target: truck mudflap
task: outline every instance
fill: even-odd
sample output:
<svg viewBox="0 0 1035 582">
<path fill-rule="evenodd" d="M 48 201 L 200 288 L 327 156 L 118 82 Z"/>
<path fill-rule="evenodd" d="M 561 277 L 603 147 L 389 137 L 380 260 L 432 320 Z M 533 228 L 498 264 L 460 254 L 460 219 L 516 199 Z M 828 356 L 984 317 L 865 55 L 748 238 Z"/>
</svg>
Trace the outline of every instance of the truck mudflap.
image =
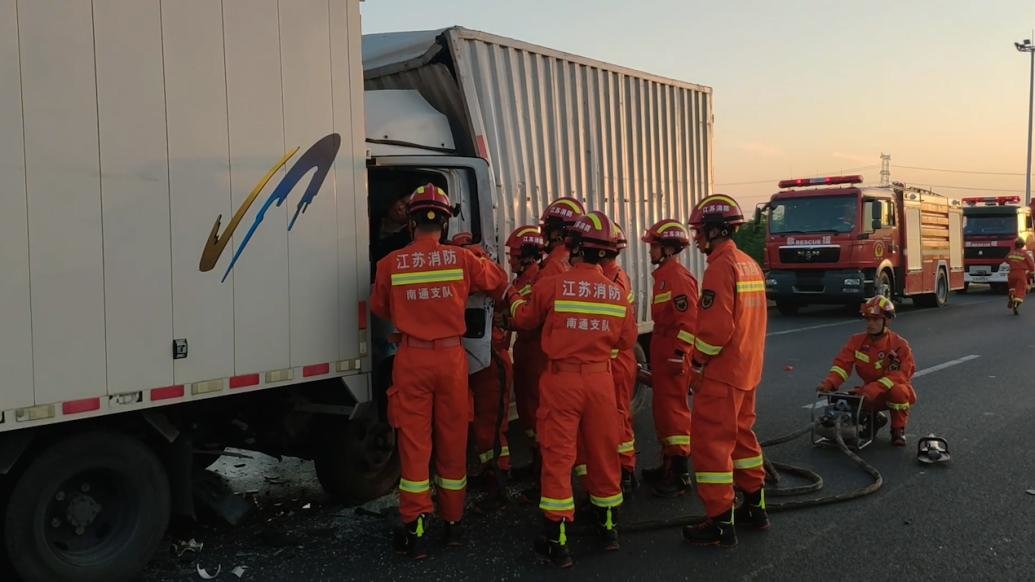
<svg viewBox="0 0 1035 582">
<path fill-rule="evenodd" d="M 874 294 L 874 284 L 872 276 L 868 277 L 860 270 L 844 270 L 786 271 L 776 270 L 766 273 L 766 290 L 768 299 L 779 302 L 798 303 L 830 304 L 849 303 L 859 301 Z"/>
</svg>

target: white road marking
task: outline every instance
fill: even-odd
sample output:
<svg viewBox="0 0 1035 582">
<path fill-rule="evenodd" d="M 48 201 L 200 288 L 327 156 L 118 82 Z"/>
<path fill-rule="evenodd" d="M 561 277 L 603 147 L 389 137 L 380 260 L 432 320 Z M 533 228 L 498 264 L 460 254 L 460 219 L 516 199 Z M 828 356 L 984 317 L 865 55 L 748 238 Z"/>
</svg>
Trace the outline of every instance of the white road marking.
<svg viewBox="0 0 1035 582">
<path fill-rule="evenodd" d="M 861 324 L 861 319 L 850 320 L 821 324 L 799 328 L 797 328 L 772 332 L 767 333 L 767 337 L 785 335 L 807 331 L 851 324 Z"/>
<path fill-rule="evenodd" d="M 948 361 L 943 363 L 920 370 L 914 373 L 913 378 L 920 377 L 949 368 L 982 357 L 979 355 L 972 354 L 957 359 Z M 802 408 L 806 409 L 815 408 L 822 406 L 826 403 L 826 399 L 820 399 L 813 403 L 804 405 Z"/>
</svg>

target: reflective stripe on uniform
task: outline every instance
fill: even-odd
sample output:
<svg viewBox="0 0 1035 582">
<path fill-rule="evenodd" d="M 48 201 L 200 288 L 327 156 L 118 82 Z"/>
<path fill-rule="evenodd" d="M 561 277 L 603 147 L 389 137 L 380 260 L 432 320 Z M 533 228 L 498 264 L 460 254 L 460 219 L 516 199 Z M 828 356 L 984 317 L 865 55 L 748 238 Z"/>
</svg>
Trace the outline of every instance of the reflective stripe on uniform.
<svg viewBox="0 0 1035 582">
<path fill-rule="evenodd" d="M 612 349 L 610 353 L 611 360 L 612 359 L 616 359 L 618 358 L 620 354 L 620 350 L 616 349 Z"/>
<path fill-rule="evenodd" d="M 835 366 L 831 367 L 830 372 L 836 373 L 838 375 L 842 377 L 842 379 L 847 380 L 848 376 L 847 372 L 839 366 L 835 365 Z"/>
<path fill-rule="evenodd" d="M 762 455 L 753 457 L 733 460 L 734 469 L 742 469 L 740 470 L 752 469 L 762 467 L 764 463 Z"/>
<path fill-rule="evenodd" d="M 634 292 L 630 292 L 627 296 L 627 302 L 632 305 L 635 301 L 635 294 Z"/>
<path fill-rule="evenodd" d="M 677 339 L 686 343 L 690 345 L 694 345 L 696 339 L 694 335 L 684 330 L 680 330 L 677 335 Z"/>
<path fill-rule="evenodd" d="M 620 443 L 617 449 L 618 454 L 631 453 L 635 451 L 635 439 L 626 442 Z"/>
<path fill-rule="evenodd" d="M 590 494 L 590 500 L 593 505 L 598 507 L 605 508 L 616 507 L 622 504 L 623 500 L 623 494 L 620 492 L 615 495 L 606 497 L 597 497 Z"/>
<path fill-rule="evenodd" d="M 869 363 L 870 359 L 868 355 L 864 353 L 859 351 L 855 351 L 855 358 L 860 361 L 865 363 Z"/>
<path fill-rule="evenodd" d="M 400 479 L 399 491 L 410 493 L 422 493 L 430 491 L 430 480 L 416 481 L 412 481 L 404 479 Z"/>
<path fill-rule="evenodd" d="M 888 390 L 892 389 L 894 385 L 894 382 L 886 376 L 879 379 L 878 382 L 884 386 Z"/>
<path fill-rule="evenodd" d="M 714 346 L 703 341 L 699 338 L 695 338 L 695 346 L 697 350 L 707 355 L 712 356 L 718 355 L 721 352 L 722 348 L 718 346 Z"/>
<path fill-rule="evenodd" d="M 585 477 L 588 473 L 588 469 L 586 464 L 581 464 L 574 467 L 574 474 L 578 477 Z"/>
<path fill-rule="evenodd" d="M 511 317 L 514 317 L 517 311 L 523 303 L 524 304 L 528 302 L 522 299 L 518 299 L 512 303 L 510 307 L 510 311 Z"/>
<path fill-rule="evenodd" d="M 671 436 L 667 436 L 662 439 L 662 444 L 670 446 L 691 445 L 691 437 L 687 435 L 673 435 Z"/>
<path fill-rule="evenodd" d="M 532 292 L 532 287 L 529 283 L 519 290 L 519 294 L 522 296 L 527 296 L 531 294 Z"/>
<path fill-rule="evenodd" d="M 761 280 L 749 280 L 751 281 L 736 282 L 736 289 L 737 293 L 765 292 L 765 283 Z"/>
<path fill-rule="evenodd" d="M 544 496 L 540 501 L 539 508 L 548 511 L 557 511 L 557 512 L 574 510 L 575 506 L 573 497 L 562 499 L 549 498 Z"/>
<path fill-rule="evenodd" d="M 731 484 L 733 483 L 733 476 L 732 472 L 697 472 L 695 475 L 696 481 L 700 484 L 722 485 Z"/>
<path fill-rule="evenodd" d="M 410 285 L 417 284 L 438 282 L 461 281 L 464 279 L 464 274 L 463 269 L 444 269 L 446 270 L 423 271 L 415 272 L 397 273 L 391 274 L 391 282 L 393 286 Z"/>
<path fill-rule="evenodd" d="M 654 296 L 653 301 L 654 304 L 658 304 L 667 302 L 672 299 L 672 295 L 671 290 L 667 292 L 659 293 Z"/>
<path fill-rule="evenodd" d="M 487 463 L 493 459 L 494 451 L 490 450 L 484 452 L 479 455 L 479 460 L 483 463 Z M 503 446 L 500 451 L 500 457 L 509 456 L 509 447 Z"/>
<path fill-rule="evenodd" d="M 622 318 L 626 315 L 627 306 L 621 305 L 616 305 L 604 303 L 568 300 L 555 300 L 554 305 L 554 311 L 558 313 L 573 313 L 610 316 Z"/>
<path fill-rule="evenodd" d="M 887 402 L 887 405 L 890 410 L 897 411 L 904 411 L 909 410 L 911 406 L 909 402 L 901 403 Z"/>
<path fill-rule="evenodd" d="M 465 489 L 467 485 L 467 478 L 465 474 L 461 479 L 448 479 L 440 477 L 436 477 L 436 484 L 443 489 L 455 491 L 461 491 Z"/>
</svg>

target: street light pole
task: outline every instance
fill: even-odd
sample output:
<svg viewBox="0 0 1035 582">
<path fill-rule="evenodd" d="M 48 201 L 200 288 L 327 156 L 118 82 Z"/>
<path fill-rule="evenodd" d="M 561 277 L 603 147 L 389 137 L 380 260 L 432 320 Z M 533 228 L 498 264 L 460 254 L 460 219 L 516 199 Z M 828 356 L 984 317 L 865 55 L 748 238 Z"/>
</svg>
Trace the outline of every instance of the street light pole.
<svg viewBox="0 0 1035 582">
<path fill-rule="evenodd" d="M 1033 108 L 1035 105 L 1035 46 L 1030 39 L 1026 39 L 1021 43 L 1015 43 L 1016 49 L 1021 52 L 1029 52 L 1031 63 L 1031 68 L 1029 82 L 1029 107 L 1026 176 L 1026 186 L 1025 195 L 1026 205 L 1030 205 L 1032 200 L 1031 195 L 1032 148 Z"/>
</svg>

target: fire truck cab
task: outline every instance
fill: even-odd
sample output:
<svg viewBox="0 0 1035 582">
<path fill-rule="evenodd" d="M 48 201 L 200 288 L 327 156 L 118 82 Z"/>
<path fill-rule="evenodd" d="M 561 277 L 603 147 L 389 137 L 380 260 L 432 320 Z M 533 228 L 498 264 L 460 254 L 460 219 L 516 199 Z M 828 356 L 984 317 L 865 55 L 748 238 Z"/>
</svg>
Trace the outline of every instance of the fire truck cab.
<svg viewBox="0 0 1035 582">
<path fill-rule="evenodd" d="M 810 304 L 855 304 L 878 293 L 897 298 L 913 297 L 915 302 L 930 306 L 941 306 L 948 302 L 950 291 L 963 288 L 962 212 L 959 202 L 933 192 L 897 183 L 879 187 L 860 186 L 862 175 L 784 180 L 779 183 L 780 190 L 756 210 L 756 219 L 766 212 L 766 287 L 768 296 L 785 316 L 793 314 L 802 306 Z"/>
<path fill-rule="evenodd" d="M 1023 205 L 1020 196 L 1000 196 L 963 198 L 964 227 L 965 289 L 972 283 L 988 284 L 994 292 L 1002 292 L 1006 290 L 1009 267 L 1005 259 L 1014 246 L 1016 238 L 1025 238 L 1029 252 L 1035 249 L 1035 231 L 1033 227 L 1032 208 Z"/>
</svg>

